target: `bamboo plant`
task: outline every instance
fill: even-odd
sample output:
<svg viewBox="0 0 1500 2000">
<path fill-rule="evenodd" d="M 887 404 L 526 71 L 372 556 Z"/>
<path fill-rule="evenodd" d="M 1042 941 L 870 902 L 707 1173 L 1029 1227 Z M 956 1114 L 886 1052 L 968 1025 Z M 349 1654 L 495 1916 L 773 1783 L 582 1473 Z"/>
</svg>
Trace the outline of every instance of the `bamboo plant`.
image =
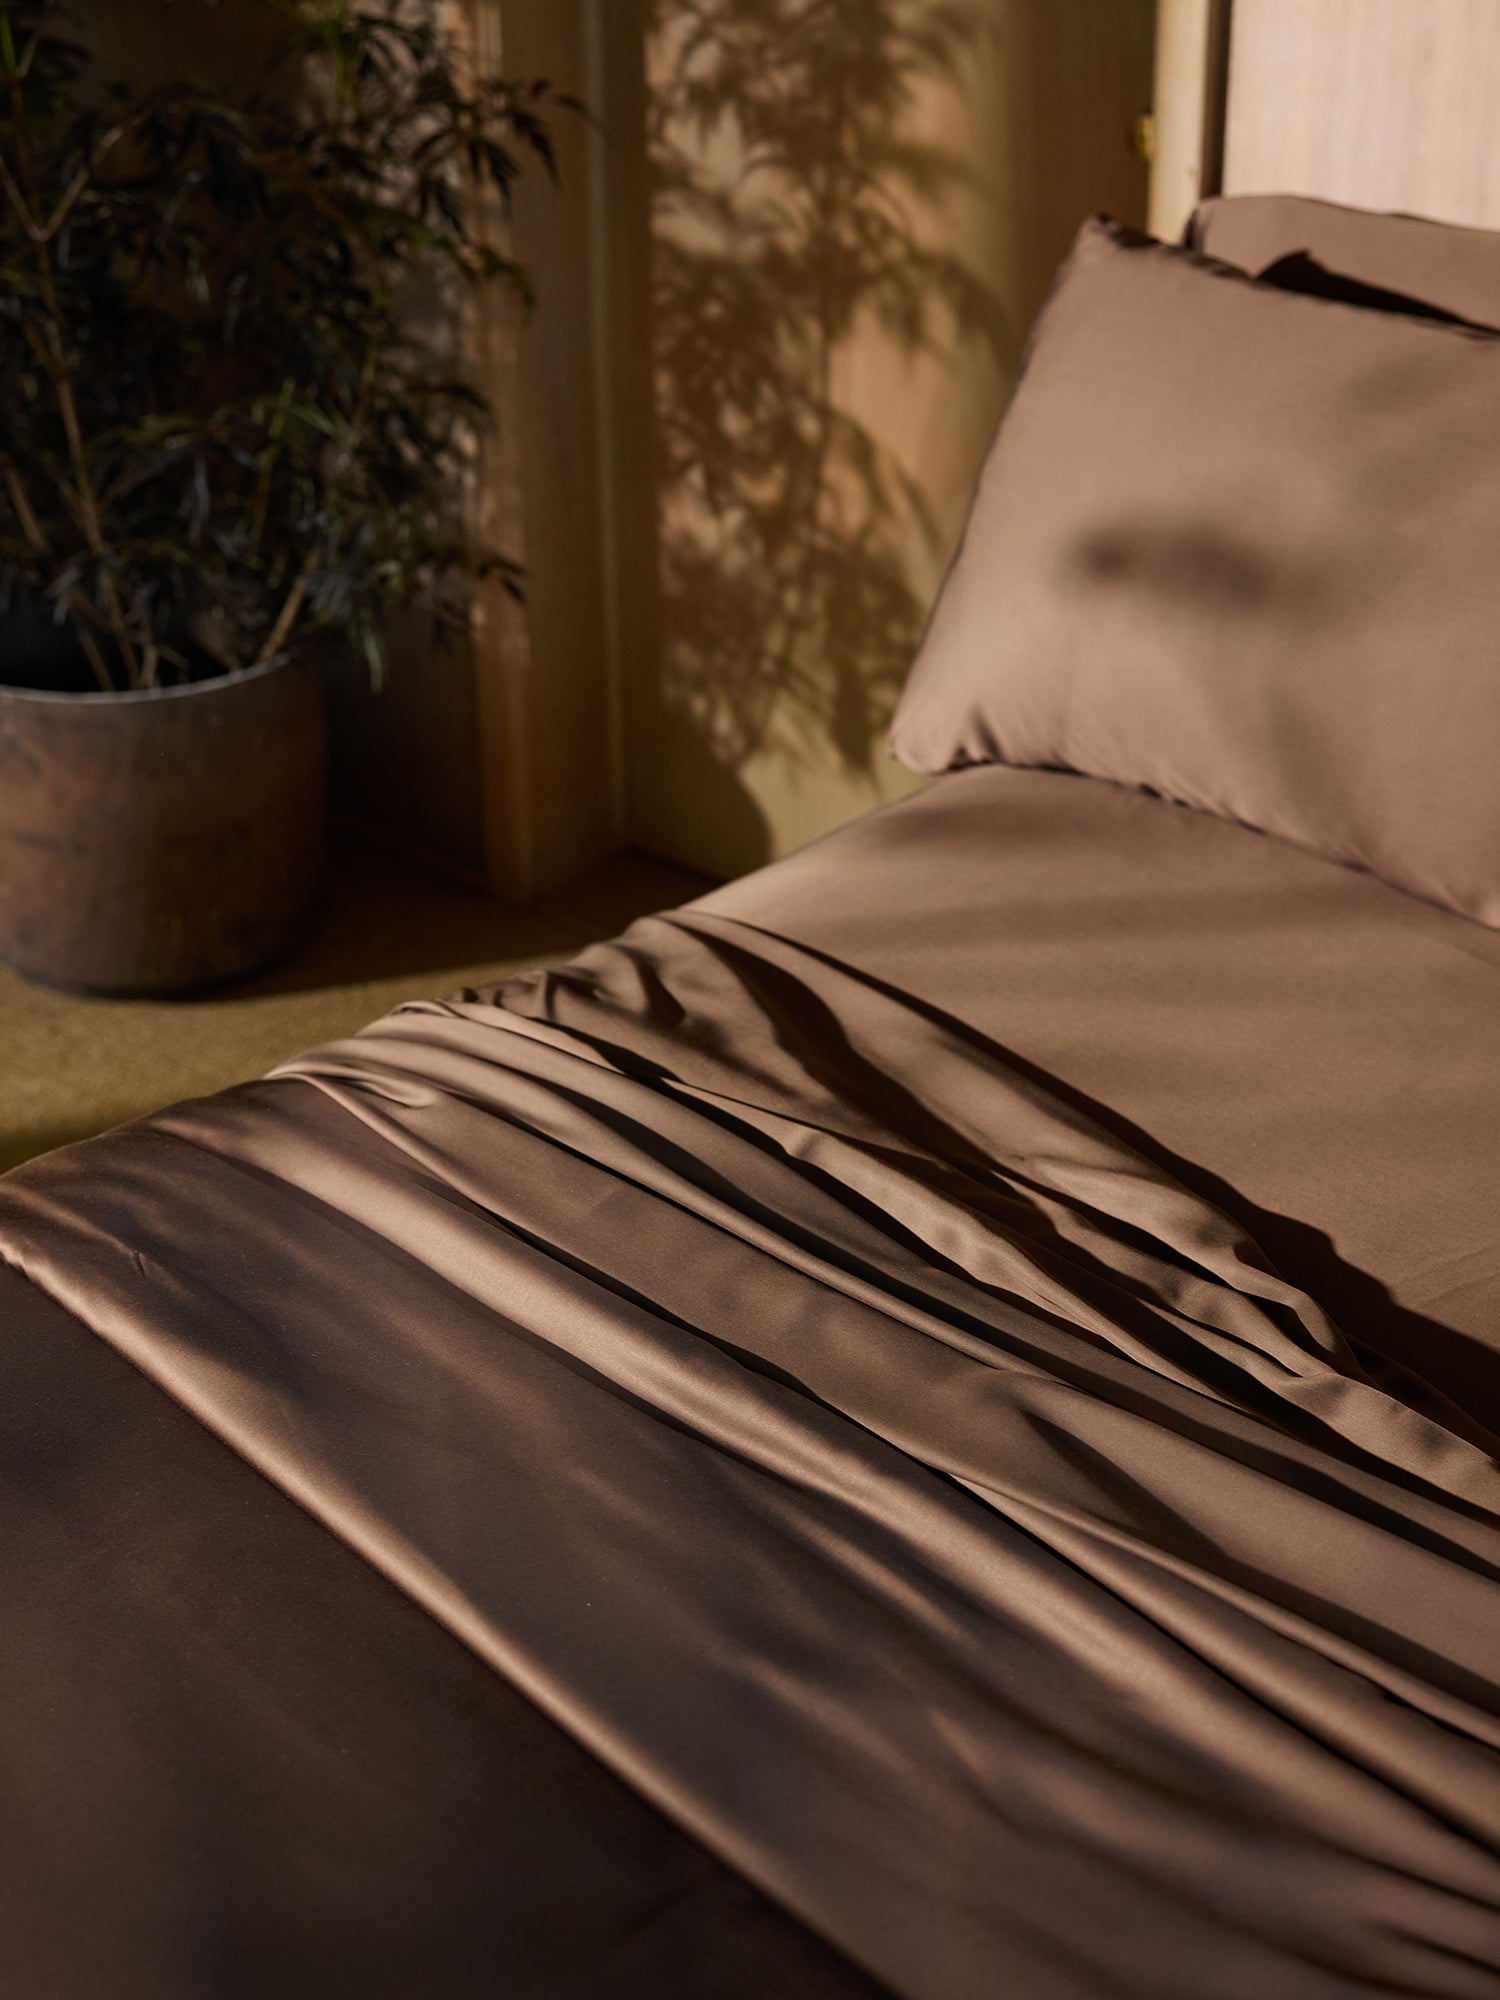
<svg viewBox="0 0 1500 2000">
<path fill-rule="evenodd" d="M 388 615 L 412 604 L 459 616 L 455 578 L 489 572 L 516 586 L 514 565 L 471 546 L 456 509 L 489 408 L 430 331 L 462 288 L 503 286 L 526 298 L 527 276 L 478 221 L 485 204 L 504 203 L 528 159 L 552 170 L 546 85 L 472 72 L 432 0 L 265 0 L 273 51 L 263 72 L 244 86 L 195 78 L 135 89 L 107 78 L 51 0 L 0 0 L 0 625 L 47 619 L 70 635 L 102 689 L 137 689 L 278 661 L 321 632 L 353 645 L 380 679 Z"/>
</svg>

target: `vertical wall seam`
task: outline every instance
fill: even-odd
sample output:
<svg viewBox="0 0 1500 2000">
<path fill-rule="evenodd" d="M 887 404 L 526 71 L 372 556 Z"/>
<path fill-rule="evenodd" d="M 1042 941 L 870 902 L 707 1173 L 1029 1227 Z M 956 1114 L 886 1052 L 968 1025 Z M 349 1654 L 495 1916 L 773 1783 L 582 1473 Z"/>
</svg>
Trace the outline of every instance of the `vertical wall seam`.
<svg viewBox="0 0 1500 2000">
<path fill-rule="evenodd" d="M 533 804 L 530 684 L 532 669 L 530 621 L 524 607 L 500 601 L 499 586 L 490 585 L 476 625 L 481 786 L 487 874 L 494 890 L 527 898 L 536 887 L 536 847 Z M 484 389 L 498 412 L 498 437 L 481 462 L 486 491 L 480 495 L 480 514 L 501 529 L 497 538 L 524 566 L 530 557 L 525 528 L 523 446 L 518 418 L 517 310 L 501 310 L 498 340 L 494 320 L 478 342 Z M 482 74 L 502 68 L 504 60 L 502 0 L 470 0 L 476 65 Z M 510 251 L 514 224 L 491 202 L 488 225 Z"/>
<path fill-rule="evenodd" d="M 621 466 L 618 387 L 612 358 L 620 327 L 614 236 L 614 207 L 610 192 L 609 157 L 614 140 L 607 42 L 602 11 L 608 0 L 582 0 L 587 102 L 594 121 L 588 136 L 588 239 L 592 358 L 596 412 L 597 507 L 605 653 L 604 672 L 610 830 L 615 843 L 624 845 L 627 821 L 625 715 L 625 676 L 621 554 Z"/>
</svg>

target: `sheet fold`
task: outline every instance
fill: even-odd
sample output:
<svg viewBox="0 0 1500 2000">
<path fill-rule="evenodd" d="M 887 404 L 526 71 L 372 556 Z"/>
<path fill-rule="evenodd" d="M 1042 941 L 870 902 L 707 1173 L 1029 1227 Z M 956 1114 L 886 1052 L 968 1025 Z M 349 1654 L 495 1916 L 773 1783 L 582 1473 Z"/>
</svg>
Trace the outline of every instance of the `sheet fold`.
<svg viewBox="0 0 1500 2000">
<path fill-rule="evenodd" d="M 508 986 L 409 1007 L 242 1090 L 182 1108 L 9 1177 L 0 1190 L 0 1250 L 427 1607 L 640 1791 L 899 1993 L 930 2000 L 1376 1994 L 1492 1996 L 1500 1957 L 1500 1483 L 1492 1439 L 1414 1378 L 1364 1368 L 1357 1338 L 1280 1278 L 1241 1230 L 958 1024 L 748 924 L 687 910 Z"/>
</svg>

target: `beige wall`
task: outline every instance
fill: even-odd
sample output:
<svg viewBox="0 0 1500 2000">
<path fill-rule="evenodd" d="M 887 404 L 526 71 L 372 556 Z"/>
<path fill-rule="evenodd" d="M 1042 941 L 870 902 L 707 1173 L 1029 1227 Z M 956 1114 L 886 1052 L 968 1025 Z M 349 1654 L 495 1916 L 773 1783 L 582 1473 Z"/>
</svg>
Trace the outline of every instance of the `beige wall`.
<svg viewBox="0 0 1500 2000">
<path fill-rule="evenodd" d="M 1500 9 L 1493 0 L 1379 0 L 1326 0 L 1315 9 L 1293 0 L 1239 0 L 1231 12 L 1230 87 L 1224 151 L 1224 188 L 1237 193 L 1292 190 L 1373 209 L 1404 211 L 1491 230 L 1500 220 Z"/>
<path fill-rule="evenodd" d="M 650 269 L 656 439 L 654 510 L 643 478 L 635 515 L 655 518 L 656 641 L 627 647 L 628 830 L 640 845 L 727 874 L 781 854 L 909 784 L 881 747 L 890 709 L 960 527 L 969 488 L 1034 313 L 1080 219 L 1095 207 L 1143 221 L 1147 176 L 1128 146 L 1129 121 L 1150 102 L 1152 0 L 865 0 L 849 5 L 839 46 L 820 47 L 815 30 L 828 14 L 799 0 L 655 0 L 647 40 Z M 635 561 L 653 560 L 643 531 Z"/>
</svg>

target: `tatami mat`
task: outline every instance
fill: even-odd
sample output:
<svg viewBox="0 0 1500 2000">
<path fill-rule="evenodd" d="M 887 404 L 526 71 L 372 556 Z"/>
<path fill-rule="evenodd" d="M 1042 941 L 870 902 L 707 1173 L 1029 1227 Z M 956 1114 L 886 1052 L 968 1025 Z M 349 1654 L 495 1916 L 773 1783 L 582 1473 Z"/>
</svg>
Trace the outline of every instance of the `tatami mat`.
<svg viewBox="0 0 1500 2000">
<path fill-rule="evenodd" d="M 446 879 L 413 860 L 349 838 L 336 848 L 327 916 L 318 933 L 292 957 L 262 976 L 189 1001 L 130 1001 L 78 998 L 38 988 L 0 967 L 0 1169 L 162 1106 L 256 1076 L 300 1049 L 350 1032 L 402 1001 L 500 977 L 540 962 L 563 959 L 593 940 L 620 930 L 640 914 L 683 901 L 708 885 L 694 874 L 639 856 L 618 856 L 528 908 L 506 905 Z"/>
</svg>

